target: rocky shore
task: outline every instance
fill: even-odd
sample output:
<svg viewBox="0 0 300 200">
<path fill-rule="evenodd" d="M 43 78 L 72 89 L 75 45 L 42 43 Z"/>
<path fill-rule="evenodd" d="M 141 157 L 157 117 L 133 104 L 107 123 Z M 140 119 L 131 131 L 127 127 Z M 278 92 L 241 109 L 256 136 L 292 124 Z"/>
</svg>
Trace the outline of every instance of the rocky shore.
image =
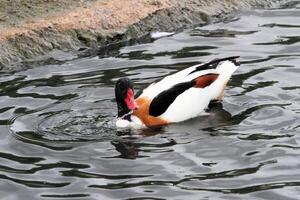
<svg viewBox="0 0 300 200">
<path fill-rule="evenodd" d="M 100 48 L 104 48 L 108 45 L 137 40 L 149 36 L 150 33 L 156 31 L 177 31 L 187 27 L 191 27 L 197 25 L 203 25 L 212 22 L 221 20 L 238 10 L 243 9 L 248 9 L 260 7 L 269 7 L 276 6 L 288 2 L 281 0 L 82 0 L 78 1 L 68 0 L 4 0 L 0 2 L 0 67 L 2 70 L 11 69 L 25 61 L 48 53 L 55 50 L 78 53 L 78 50 L 87 49 L 91 52 L 96 51 Z"/>
</svg>

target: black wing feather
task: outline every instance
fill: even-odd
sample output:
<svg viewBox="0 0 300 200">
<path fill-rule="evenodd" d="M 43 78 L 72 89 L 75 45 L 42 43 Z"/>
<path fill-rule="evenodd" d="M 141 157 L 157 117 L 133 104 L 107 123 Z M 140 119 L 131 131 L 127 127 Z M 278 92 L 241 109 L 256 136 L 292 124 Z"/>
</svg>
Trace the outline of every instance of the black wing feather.
<svg viewBox="0 0 300 200">
<path fill-rule="evenodd" d="M 219 59 L 215 59 L 209 62 L 203 64 L 199 66 L 194 70 L 191 72 L 189 73 L 191 74 L 197 71 L 199 71 L 209 69 L 215 69 L 220 62 L 224 61 L 229 60 L 233 62 L 234 62 L 235 65 L 239 65 L 239 64 L 235 59 L 239 58 L 241 56 L 230 56 L 232 57 L 227 57 Z"/>
<path fill-rule="evenodd" d="M 175 85 L 171 88 L 162 92 L 155 97 L 152 101 L 150 105 L 149 112 L 149 114 L 156 117 L 159 116 L 164 113 L 177 97 L 185 91 L 194 86 L 196 82 L 195 79 L 193 80 L 188 82 L 180 83 Z M 220 62 L 228 60 L 232 61 L 234 64 L 239 65 L 239 64 L 235 59 L 239 58 L 239 56 L 231 56 L 233 57 L 229 57 L 218 59 L 213 60 L 207 63 L 203 64 L 199 66 L 193 71 L 189 74 L 195 73 L 194 72 L 203 70 L 211 68 L 216 68 L 216 67 Z"/>
<path fill-rule="evenodd" d="M 193 79 L 192 81 L 181 83 L 175 85 L 171 88 L 162 92 L 152 100 L 149 110 L 149 114 L 156 117 L 164 113 L 168 108 L 174 101 L 178 96 L 188 89 L 194 86 L 195 82 Z"/>
</svg>

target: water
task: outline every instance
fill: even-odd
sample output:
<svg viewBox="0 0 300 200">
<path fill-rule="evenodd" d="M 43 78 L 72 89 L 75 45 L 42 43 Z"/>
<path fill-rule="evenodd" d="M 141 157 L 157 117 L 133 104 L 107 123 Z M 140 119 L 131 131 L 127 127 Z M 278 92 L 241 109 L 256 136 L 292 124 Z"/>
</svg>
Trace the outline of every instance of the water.
<svg viewBox="0 0 300 200">
<path fill-rule="evenodd" d="M 113 56 L 104 56 L 79 58 L 61 57 L 62 61 L 17 72 L 2 73 L 0 77 L 0 161 L 0 195 L 2 199 L 195 199 L 300 199 L 300 116 L 300 67 L 300 4 L 296 2 L 289 7 L 270 10 L 258 10 L 240 14 L 230 21 L 197 28 L 154 40 L 152 42 L 115 49 Z M 224 103 L 209 109 L 210 115 L 194 119 L 183 123 L 171 125 L 158 130 L 126 131 L 117 131 L 114 126 L 116 107 L 114 100 L 114 82 L 120 77 L 126 76 L 134 80 L 137 88 L 142 88 L 162 77 L 197 63 L 233 55 L 240 55 L 242 65 L 232 78 L 227 88 Z"/>
</svg>

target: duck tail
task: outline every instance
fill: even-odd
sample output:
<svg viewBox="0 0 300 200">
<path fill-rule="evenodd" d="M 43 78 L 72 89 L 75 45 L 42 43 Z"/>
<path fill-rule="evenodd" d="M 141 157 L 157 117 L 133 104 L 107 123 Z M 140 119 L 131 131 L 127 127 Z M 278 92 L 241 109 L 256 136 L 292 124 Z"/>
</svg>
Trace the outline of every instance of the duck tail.
<svg viewBox="0 0 300 200">
<path fill-rule="evenodd" d="M 239 57 L 229 57 L 229 59 L 227 59 L 220 63 L 218 65 L 216 68 L 217 72 L 221 75 L 219 76 L 227 77 L 229 79 L 233 73 L 237 70 L 240 65 L 240 64 L 236 59 Z"/>
</svg>

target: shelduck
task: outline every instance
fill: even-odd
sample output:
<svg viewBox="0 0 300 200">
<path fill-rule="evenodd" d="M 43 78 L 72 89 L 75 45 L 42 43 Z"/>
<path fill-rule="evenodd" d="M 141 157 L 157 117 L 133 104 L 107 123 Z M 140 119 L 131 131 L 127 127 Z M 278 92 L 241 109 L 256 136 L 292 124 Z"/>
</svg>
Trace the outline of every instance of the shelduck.
<svg viewBox="0 0 300 200">
<path fill-rule="evenodd" d="M 116 82 L 115 89 L 115 95 L 118 108 L 118 115 L 115 126 L 124 128 L 128 127 L 135 128 L 141 128 L 162 126 L 167 124 L 181 122 L 198 116 L 203 114 L 211 101 L 221 101 L 223 98 L 225 88 L 232 74 L 241 65 L 235 60 L 240 56 L 234 56 L 213 60 L 203 64 L 195 65 L 173 74 L 165 77 L 161 80 L 159 82 L 153 83 L 143 90 L 136 96 L 134 94 L 133 82 L 128 78 L 121 78 Z"/>
</svg>

